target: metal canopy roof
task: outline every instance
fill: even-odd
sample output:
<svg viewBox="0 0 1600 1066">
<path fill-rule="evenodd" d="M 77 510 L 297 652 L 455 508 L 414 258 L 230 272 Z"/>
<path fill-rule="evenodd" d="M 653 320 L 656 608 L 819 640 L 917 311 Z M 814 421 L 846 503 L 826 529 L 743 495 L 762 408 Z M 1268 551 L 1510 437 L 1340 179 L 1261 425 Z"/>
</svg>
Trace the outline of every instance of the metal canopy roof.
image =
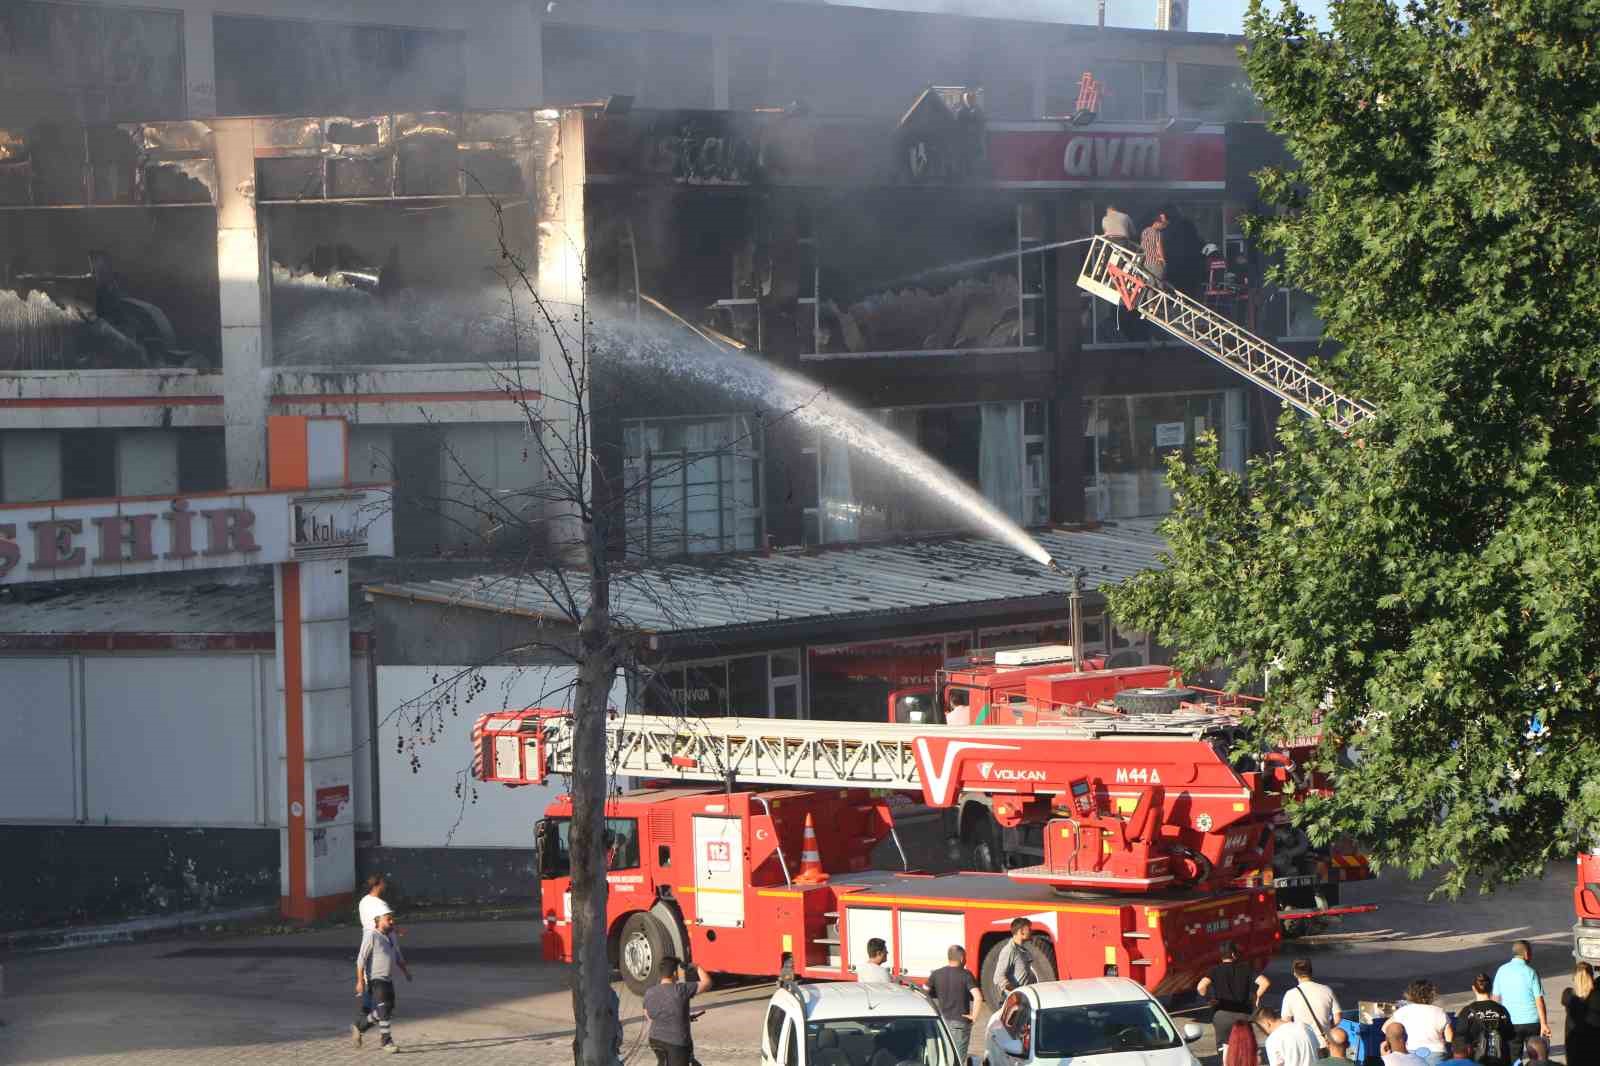
<svg viewBox="0 0 1600 1066">
<path fill-rule="evenodd" d="M 659 563 L 614 574 L 612 588 L 613 614 L 621 624 L 647 633 L 705 636 L 815 622 L 898 615 L 932 608 L 989 605 L 1025 609 L 1063 602 L 1076 567 L 1088 568 L 1086 590 L 1091 592 L 1154 566 L 1165 544 L 1150 521 L 1138 521 L 1086 531 L 1051 530 L 1034 534 L 1063 568 L 1062 574 L 1047 571 L 998 542 L 974 536 L 926 538 L 889 543 L 841 546 L 802 552 L 725 556 Z M 547 588 L 548 576 L 485 575 L 369 586 L 368 594 L 564 623 L 568 616 Z M 579 609 L 585 608 L 588 596 L 580 575 L 572 573 L 572 594 Z"/>
</svg>

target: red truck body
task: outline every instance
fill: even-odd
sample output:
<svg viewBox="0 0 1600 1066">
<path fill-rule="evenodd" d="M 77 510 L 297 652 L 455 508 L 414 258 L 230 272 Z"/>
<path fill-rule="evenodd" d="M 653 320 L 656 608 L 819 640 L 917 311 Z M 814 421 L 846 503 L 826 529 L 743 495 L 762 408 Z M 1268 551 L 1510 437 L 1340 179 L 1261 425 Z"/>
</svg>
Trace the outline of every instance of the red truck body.
<svg viewBox="0 0 1600 1066">
<path fill-rule="evenodd" d="M 1269 889 L 1153 895 L 1114 893 L 1092 898 L 1062 898 L 1046 886 L 991 873 L 932 875 L 871 869 L 871 852 L 893 829 L 885 799 L 860 790 L 722 790 L 678 786 L 630 792 L 607 802 L 611 851 L 607 918 L 609 950 L 631 988 L 639 991 L 659 979 L 658 959 L 669 953 L 721 974 L 777 975 L 789 958 L 798 977 L 851 981 L 870 937 L 887 942 L 893 971 L 916 981 L 944 963 L 949 945 L 962 944 L 989 988 L 996 956 L 1016 916 L 1033 921 L 1039 969 L 1063 978 L 1116 974 L 1132 978 L 1159 996 L 1188 990 L 1218 960 L 1220 944 L 1233 940 L 1247 958 L 1263 965 L 1279 942 L 1275 905 Z M 570 895 L 564 844 L 571 802 L 564 796 L 551 805 L 539 831 L 545 958 L 569 961 L 573 952 Z M 825 880 L 802 884 L 798 861 L 807 814 L 815 826 Z"/>
</svg>

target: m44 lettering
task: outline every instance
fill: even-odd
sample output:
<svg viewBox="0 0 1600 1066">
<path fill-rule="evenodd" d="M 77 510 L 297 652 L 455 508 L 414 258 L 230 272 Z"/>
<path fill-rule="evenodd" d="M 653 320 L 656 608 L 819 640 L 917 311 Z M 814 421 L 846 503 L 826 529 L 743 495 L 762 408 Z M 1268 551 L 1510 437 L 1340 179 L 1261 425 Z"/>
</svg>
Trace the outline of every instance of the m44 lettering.
<svg viewBox="0 0 1600 1066">
<path fill-rule="evenodd" d="M 1162 784 L 1159 769 L 1146 767 L 1120 767 L 1115 770 L 1115 784 Z"/>
</svg>

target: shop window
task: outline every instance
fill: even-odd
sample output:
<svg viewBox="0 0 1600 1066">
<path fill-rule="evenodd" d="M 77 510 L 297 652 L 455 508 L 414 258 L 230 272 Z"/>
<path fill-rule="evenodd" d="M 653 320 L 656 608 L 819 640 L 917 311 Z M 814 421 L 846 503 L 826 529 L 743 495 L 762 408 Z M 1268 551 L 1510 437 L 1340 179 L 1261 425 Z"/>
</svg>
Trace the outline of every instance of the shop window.
<svg viewBox="0 0 1600 1066">
<path fill-rule="evenodd" d="M 759 546 L 763 531 L 760 479 L 762 443 L 760 425 L 747 415 L 708 418 L 668 419 L 628 422 L 624 427 L 628 551 L 637 556 L 650 557 L 751 550 Z"/>
<path fill-rule="evenodd" d="M 1004 351 L 1039 347 L 1045 343 L 1046 303 L 1042 257 L 1028 252 L 1045 241 L 1042 213 L 1034 206 L 998 206 L 898 190 L 893 198 L 862 204 L 822 206 L 801 220 L 801 325 L 813 333 L 806 350 L 812 358 L 890 352 L 946 353 L 962 351 Z"/>
<path fill-rule="evenodd" d="M 898 689 L 932 684 L 947 657 L 966 651 L 970 635 L 959 633 L 813 648 L 808 651 L 811 692 L 811 717 L 818 719 L 881 722 L 889 719 L 889 694 Z"/>
<path fill-rule="evenodd" d="M 1223 460 L 1228 469 L 1243 471 L 1244 441 L 1243 395 L 1240 389 L 1214 393 L 1164 394 L 1089 398 L 1085 404 L 1085 510 L 1089 518 L 1097 520 L 1163 515 L 1171 511 L 1172 499 L 1165 477 L 1166 458 L 1175 452 L 1191 455 L 1197 438 L 1215 431 L 1223 444 Z"/>
<path fill-rule="evenodd" d="M 0 125 L 24 127 L 46 122 L 89 123 L 185 116 L 183 14 L 177 11 L 142 10 L 131 6 L 13 1 L 0 5 L 0 51 L 5 55 L 0 70 Z"/>
<path fill-rule="evenodd" d="M 713 106 L 713 44 L 709 36 L 650 30 L 642 35 L 644 58 L 638 105 L 647 108 L 672 109 L 707 109 Z"/>
<path fill-rule="evenodd" d="M 1043 525 L 1049 517 L 1048 434 L 1045 401 L 1026 401 L 1019 403 L 978 404 L 880 410 L 877 415 L 887 428 L 915 445 L 979 491 L 1000 510 L 1018 522 Z M 912 532 L 949 529 L 956 522 L 947 507 L 898 470 L 833 438 L 818 440 L 818 504 L 806 510 L 806 543 L 853 542 Z"/>
<path fill-rule="evenodd" d="M 117 436 L 115 430 L 95 429 L 64 430 L 60 436 L 61 494 L 62 499 L 94 499 L 118 496 L 117 475 Z"/>
</svg>

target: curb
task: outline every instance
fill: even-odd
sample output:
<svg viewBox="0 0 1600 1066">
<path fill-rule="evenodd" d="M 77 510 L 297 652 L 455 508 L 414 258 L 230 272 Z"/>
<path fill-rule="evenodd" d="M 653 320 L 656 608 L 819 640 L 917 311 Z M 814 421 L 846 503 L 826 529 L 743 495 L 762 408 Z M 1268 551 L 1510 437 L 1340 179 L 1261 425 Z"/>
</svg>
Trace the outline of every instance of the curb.
<svg viewBox="0 0 1600 1066">
<path fill-rule="evenodd" d="M 207 925 L 236 923 L 257 920 L 277 914 L 278 908 L 272 904 L 253 907 L 219 911 L 194 911 L 98 926 L 35 930 L 28 930 L 0 935 L 0 948 L 23 952 L 66 950 L 132 942 L 148 935 Z"/>
</svg>

